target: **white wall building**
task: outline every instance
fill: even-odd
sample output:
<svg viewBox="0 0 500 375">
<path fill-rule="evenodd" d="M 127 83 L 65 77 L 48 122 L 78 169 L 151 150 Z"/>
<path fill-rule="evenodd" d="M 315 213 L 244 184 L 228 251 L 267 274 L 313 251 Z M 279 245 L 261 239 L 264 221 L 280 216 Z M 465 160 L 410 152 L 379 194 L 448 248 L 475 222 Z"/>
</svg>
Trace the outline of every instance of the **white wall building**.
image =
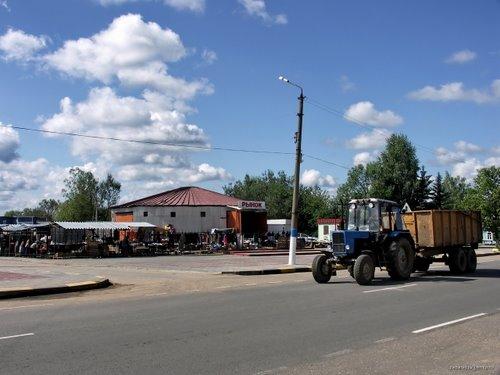
<svg viewBox="0 0 500 375">
<path fill-rule="evenodd" d="M 285 232 L 285 233 L 290 231 L 291 221 L 291 219 L 269 219 L 267 220 L 268 232 L 275 233 L 280 233 Z"/>
<path fill-rule="evenodd" d="M 321 241 L 330 241 L 330 233 L 333 231 L 340 230 L 341 220 L 340 218 L 321 218 L 317 220 L 318 226 L 318 240 Z"/>
<path fill-rule="evenodd" d="M 239 233 L 263 233 L 267 231 L 266 223 L 267 215 L 264 202 L 246 201 L 201 188 L 197 187 L 183 187 L 111 207 L 112 220 L 118 222 L 147 222 L 163 229 L 167 225 L 173 225 L 177 232 L 194 233 L 207 232 L 214 228 L 233 228 Z"/>
</svg>

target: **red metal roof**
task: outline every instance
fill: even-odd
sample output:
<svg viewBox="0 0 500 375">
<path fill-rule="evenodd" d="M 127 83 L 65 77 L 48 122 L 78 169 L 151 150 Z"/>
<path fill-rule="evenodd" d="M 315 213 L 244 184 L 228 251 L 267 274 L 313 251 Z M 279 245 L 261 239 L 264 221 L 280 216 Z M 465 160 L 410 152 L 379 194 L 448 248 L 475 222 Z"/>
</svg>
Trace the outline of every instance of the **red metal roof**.
<svg viewBox="0 0 500 375">
<path fill-rule="evenodd" d="M 175 189 L 126 203 L 112 207 L 113 208 L 124 208 L 140 206 L 219 206 L 238 205 L 240 199 L 228 196 L 209 190 L 197 187 L 180 187 L 182 188 Z"/>
<path fill-rule="evenodd" d="M 339 218 L 320 218 L 318 219 L 317 220 L 317 224 L 339 224 L 341 223 L 341 219 Z"/>
</svg>

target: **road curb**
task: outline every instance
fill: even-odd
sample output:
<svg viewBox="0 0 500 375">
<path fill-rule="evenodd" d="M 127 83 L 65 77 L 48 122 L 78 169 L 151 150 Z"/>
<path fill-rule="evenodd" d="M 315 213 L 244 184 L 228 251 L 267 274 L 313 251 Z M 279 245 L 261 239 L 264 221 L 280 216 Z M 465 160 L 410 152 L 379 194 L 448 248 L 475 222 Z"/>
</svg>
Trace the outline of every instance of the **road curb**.
<svg viewBox="0 0 500 375">
<path fill-rule="evenodd" d="M 226 271 L 222 271 L 221 274 L 242 275 L 246 276 L 257 275 L 281 274 L 289 273 L 306 272 L 311 272 L 311 266 L 297 266 L 299 267 L 281 268 L 258 269 L 256 270 L 242 270 Z"/>
<path fill-rule="evenodd" d="M 38 288 L 28 288 L 6 289 L 0 289 L 0 299 L 18 298 L 21 297 L 43 295 L 57 294 L 96 289 L 105 288 L 112 285 L 109 279 L 97 280 L 79 282 L 66 284 L 52 287 Z"/>
<path fill-rule="evenodd" d="M 486 257 L 491 256 L 500 255 L 500 252 L 490 252 L 492 253 L 476 254 L 477 257 Z"/>
</svg>

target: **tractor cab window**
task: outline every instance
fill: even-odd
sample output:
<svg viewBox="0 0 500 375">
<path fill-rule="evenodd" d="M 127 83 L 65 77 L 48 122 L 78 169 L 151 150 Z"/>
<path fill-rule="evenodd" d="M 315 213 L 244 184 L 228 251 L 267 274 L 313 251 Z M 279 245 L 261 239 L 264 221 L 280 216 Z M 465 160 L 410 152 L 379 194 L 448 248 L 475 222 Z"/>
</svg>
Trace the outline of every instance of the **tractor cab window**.
<svg viewBox="0 0 500 375">
<path fill-rule="evenodd" d="M 348 230 L 371 231 L 379 231 L 379 220 L 378 205 L 372 202 L 367 203 L 351 204 L 349 208 L 348 226 Z"/>
<path fill-rule="evenodd" d="M 400 210 L 398 207 L 390 205 L 381 205 L 382 227 L 382 231 L 389 231 L 402 230 L 403 228 Z"/>
</svg>

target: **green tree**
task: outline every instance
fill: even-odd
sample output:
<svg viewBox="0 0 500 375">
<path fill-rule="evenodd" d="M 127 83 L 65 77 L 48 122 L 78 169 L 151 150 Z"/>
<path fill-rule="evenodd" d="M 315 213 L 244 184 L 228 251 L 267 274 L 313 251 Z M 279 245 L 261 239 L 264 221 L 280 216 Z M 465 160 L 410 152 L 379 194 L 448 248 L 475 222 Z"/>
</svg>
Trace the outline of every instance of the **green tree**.
<svg viewBox="0 0 500 375">
<path fill-rule="evenodd" d="M 440 173 L 438 172 L 431 191 L 432 203 L 433 208 L 443 209 L 450 198 L 449 192 L 444 188 L 443 183 L 443 179 Z"/>
<path fill-rule="evenodd" d="M 291 211 L 293 187 L 293 178 L 289 176 L 283 171 L 275 173 L 271 170 L 267 170 L 260 176 L 251 176 L 247 175 L 242 179 L 223 187 L 225 194 L 247 200 L 258 200 L 265 201 L 269 219 L 278 218 L 291 218 Z M 317 229 L 316 219 L 320 217 L 328 217 L 332 215 L 333 211 L 333 200 L 329 193 L 319 187 L 307 187 L 301 186 L 299 194 L 299 211 L 298 226 L 299 231 L 307 233 L 314 233 Z"/>
<path fill-rule="evenodd" d="M 380 155 L 375 162 L 367 164 L 368 173 L 371 178 L 371 184 L 370 195 L 374 197 L 393 200 L 401 204 L 408 202 L 411 205 L 417 180 L 417 175 L 419 168 L 419 162 L 417 157 L 415 148 L 404 134 L 393 134 L 387 141 L 385 149 Z"/>
<path fill-rule="evenodd" d="M 467 193 L 464 200 L 465 209 L 476 210 L 480 210 L 484 229 L 493 233 L 499 248 L 500 230 L 500 167 L 490 166 L 492 167 L 480 169 L 474 180 L 473 187 Z"/>
<path fill-rule="evenodd" d="M 446 172 L 442 184 L 445 197 L 443 204 L 443 209 L 465 209 L 464 204 L 465 198 L 470 190 L 470 186 L 467 182 L 465 178 L 459 176 L 455 177 L 451 176 L 448 172 Z"/>
<path fill-rule="evenodd" d="M 90 171 L 84 171 L 78 168 L 72 168 L 68 177 L 65 181 L 65 187 L 63 190 L 63 196 L 67 199 L 60 204 L 56 214 L 57 219 L 63 221 L 87 221 L 95 219 L 102 220 L 110 220 L 109 207 L 118 201 L 121 188 L 121 185 L 109 174 L 105 180 L 99 182 Z"/>
<path fill-rule="evenodd" d="M 111 218 L 110 207 L 118 203 L 119 197 L 120 197 L 121 185 L 112 175 L 108 173 L 105 180 L 99 182 L 97 189 L 97 199 L 99 207 L 99 217 L 103 220 L 110 220 Z"/>
<path fill-rule="evenodd" d="M 39 202 L 37 209 L 44 214 L 41 216 L 49 220 L 53 220 L 54 217 L 56 213 L 60 203 L 57 200 L 53 199 L 43 199 L 43 200 Z"/>
<path fill-rule="evenodd" d="M 425 166 L 422 166 L 420 170 L 418 175 L 412 200 L 414 210 L 415 209 L 426 209 L 429 205 L 429 201 L 431 197 L 431 186 L 432 182 L 431 180 L 431 176 L 427 174 L 427 171 L 425 170 Z"/>
<path fill-rule="evenodd" d="M 23 216 L 23 211 L 17 210 L 7 210 L 9 211 L 5 211 L 4 216 L 9 217 L 14 217 Z"/>
</svg>

